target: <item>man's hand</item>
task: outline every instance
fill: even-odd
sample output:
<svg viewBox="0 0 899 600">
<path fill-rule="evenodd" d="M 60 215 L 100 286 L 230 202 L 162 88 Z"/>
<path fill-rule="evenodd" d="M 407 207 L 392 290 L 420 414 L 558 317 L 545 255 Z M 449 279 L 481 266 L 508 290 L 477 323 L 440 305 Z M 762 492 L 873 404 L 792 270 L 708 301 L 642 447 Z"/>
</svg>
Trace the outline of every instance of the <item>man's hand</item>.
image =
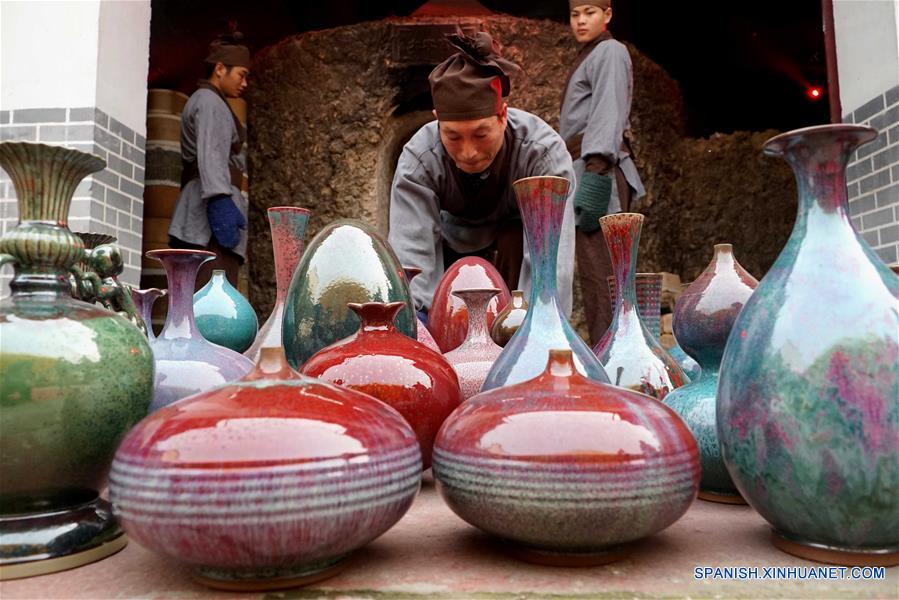
<svg viewBox="0 0 899 600">
<path fill-rule="evenodd" d="M 574 206 L 576 224 L 583 232 L 588 233 L 599 229 L 599 218 L 605 216 L 610 202 L 612 189 L 612 181 L 610 176 L 586 171 L 580 181 L 575 195 Z"/>
<path fill-rule="evenodd" d="M 246 220 L 229 195 L 223 194 L 209 199 L 207 205 L 207 217 L 213 234 L 220 245 L 229 249 L 235 248 L 240 240 L 240 230 L 245 229 L 247 225 Z"/>
</svg>

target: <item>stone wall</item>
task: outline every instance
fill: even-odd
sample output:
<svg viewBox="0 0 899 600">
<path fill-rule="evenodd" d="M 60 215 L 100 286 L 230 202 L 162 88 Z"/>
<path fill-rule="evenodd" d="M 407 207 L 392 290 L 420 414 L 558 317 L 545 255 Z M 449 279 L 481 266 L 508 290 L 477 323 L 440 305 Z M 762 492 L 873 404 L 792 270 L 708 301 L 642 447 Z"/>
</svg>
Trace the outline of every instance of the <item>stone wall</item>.
<svg viewBox="0 0 899 600">
<path fill-rule="evenodd" d="M 311 208 L 309 238 L 334 218 L 357 217 L 386 233 L 388 219 L 384 178 L 392 175 L 396 152 L 387 146 L 397 143 L 404 119 L 423 120 L 422 92 L 426 92 L 427 65 L 412 65 L 404 72 L 398 70 L 392 48 L 399 27 L 436 22 L 404 18 L 374 22 L 296 35 L 264 50 L 255 57 L 253 85 L 249 89 L 250 236 L 251 302 L 263 315 L 268 313 L 274 298 L 274 278 L 265 208 L 285 204 Z M 758 277 L 770 266 L 790 232 L 795 210 L 795 187 L 787 166 L 760 156 L 761 143 L 776 132 L 741 133 L 704 140 L 684 138 L 683 100 L 678 84 L 658 66 L 631 46 L 635 75 L 635 95 L 632 113 L 633 146 L 648 194 L 638 209 L 648 215 L 641 247 L 640 270 L 665 270 L 679 273 L 685 281 L 694 278 L 711 258 L 714 242 L 733 242 L 739 260 Z M 477 23 L 503 43 L 505 55 L 525 67 L 525 73 L 514 80 L 509 105 L 536 113 L 554 127 L 558 124 L 559 97 L 576 50 L 567 25 L 498 15 Z"/>
</svg>

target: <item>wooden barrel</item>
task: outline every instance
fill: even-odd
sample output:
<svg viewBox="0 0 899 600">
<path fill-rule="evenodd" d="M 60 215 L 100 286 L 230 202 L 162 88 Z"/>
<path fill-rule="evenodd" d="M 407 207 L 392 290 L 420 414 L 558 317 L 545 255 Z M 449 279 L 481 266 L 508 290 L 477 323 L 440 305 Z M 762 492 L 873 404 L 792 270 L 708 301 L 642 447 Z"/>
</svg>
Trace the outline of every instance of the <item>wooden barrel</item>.
<svg viewBox="0 0 899 600">
<path fill-rule="evenodd" d="M 156 113 L 180 115 L 188 99 L 187 95 L 174 90 L 162 89 L 148 89 L 147 114 Z"/>
</svg>

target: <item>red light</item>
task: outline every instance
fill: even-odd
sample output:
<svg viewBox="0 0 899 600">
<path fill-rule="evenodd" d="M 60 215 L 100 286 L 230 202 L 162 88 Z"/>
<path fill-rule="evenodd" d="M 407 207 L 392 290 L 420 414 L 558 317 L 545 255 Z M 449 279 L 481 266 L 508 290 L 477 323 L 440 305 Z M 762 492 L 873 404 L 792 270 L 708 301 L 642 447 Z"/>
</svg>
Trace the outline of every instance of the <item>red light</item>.
<svg viewBox="0 0 899 600">
<path fill-rule="evenodd" d="M 821 87 L 811 87 L 807 89 L 807 95 L 810 99 L 814 101 L 820 99 L 823 94 Z"/>
</svg>

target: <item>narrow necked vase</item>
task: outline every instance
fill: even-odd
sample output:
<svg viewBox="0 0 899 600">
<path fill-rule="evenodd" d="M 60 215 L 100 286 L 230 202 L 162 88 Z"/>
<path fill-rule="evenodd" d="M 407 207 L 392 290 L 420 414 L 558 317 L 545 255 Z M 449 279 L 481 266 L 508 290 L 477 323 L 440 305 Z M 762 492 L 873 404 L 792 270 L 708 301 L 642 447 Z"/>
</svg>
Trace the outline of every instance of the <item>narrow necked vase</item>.
<svg viewBox="0 0 899 600">
<path fill-rule="evenodd" d="M 133 301 L 142 320 L 145 326 L 148 339 L 152 340 L 156 338 L 152 323 L 152 309 L 157 299 L 165 295 L 168 291 L 157 288 L 139 289 L 132 288 L 131 293 Z"/>
<path fill-rule="evenodd" d="M 417 341 L 421 343 L 435 352 L 442 353 L 441 349 L 428 329 L 426 324 L 417 318 Z M 422 269 L 415 267 L 408 267 L 404 266 L 402 269 L 407 281 L 411 284 L 412 280 L 417 276 L 421 274 Z"/>
<path fill-rule="evenodd" d="M 505 346 L 524 321 L 528 308 L 528 304 L 525 298 L 523 290 L 513 290 L 511 299 L 504 309 L 498 314 L 491 328 L 491 336 L 495 343 L 501 347 Z"/>
<path fill-rule="evenodd" d="M 255 338 L 258 327 L 258 321 L 254 310 L 248 300 L 228 281 L 224 270 L 216 269 L 205 286 L 196 292 L 193 297 L 194 318 L 198 329 L 205 339 L 213 343 L 230 349 L 236 352 L 243 352 L 251 345 Z"/>
<path fill-rule="evenodd" d="M 464 400 L 478 393 L 490 369 L 502 350 L 490 337 L 487 322 L 487 305 L 501 290 L 494 288 L 487 289 L 470 289 L 453 292 L 454 295 L 465 302 L 469 319 L 467 337 L 460 346 L 443 356 L 457 373 Z"/>
</svg>

